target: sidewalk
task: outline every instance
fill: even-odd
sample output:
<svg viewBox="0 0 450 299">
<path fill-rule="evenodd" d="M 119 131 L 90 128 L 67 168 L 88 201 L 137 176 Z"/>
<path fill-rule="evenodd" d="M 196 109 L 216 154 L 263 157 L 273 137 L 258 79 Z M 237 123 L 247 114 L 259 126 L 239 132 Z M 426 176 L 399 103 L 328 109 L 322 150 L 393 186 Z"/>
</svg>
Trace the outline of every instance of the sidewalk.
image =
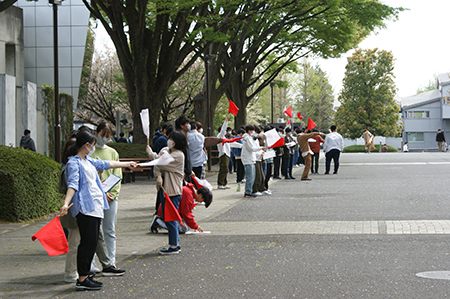
<svg viewBox="0 0 450 299">
<path fill-rule="evenodd" d="M 0 223 L 0 254 L 2 270 L 0 274 L 0 298 L 47 298 L 54 297 L 61 298 L 68 294 L 76 292 L 73 284 L 63 283 L 65 260 L 65 255 L 53 257 L 49 257 L 38 240 L 32 241 L 31 236 L 49 222 L 56 214 L 50 216 L 46 219 L 28 223 L 10 224 Z M 116 230 L 117 243 L 116 254 L 117 267 L 126 269 L 129 261 L 136 259 L 145 254 L 167 245 L 168 238 L 166 234 L 149 234 L 149 226 L 153 215 L 156 193 L 155 180 L 149 180 L 145 177 L 137 177 L 135 183 L 122 184 Z M 214 196 L 212 205 L 206 210 L 201 204 L 194 211 L 195 219 L 206 230 L 211 230 L 210 225 L 205 222 L 227 211 L 243 200 L 244 188 L 244 184 L 241 184 L 241 191 L 236 193 L 235 173 L 228 175 L 228 185 L 232 188 L 225 190 L 213 189 Z M 217 172 L 212 172 L 207 174 L 207 180 L 217 189 Z M 292 169 L 296 174 L 303 170 L 302 167 Z M 182 244 L 183 239 L 190 236 L 180 235 Z M 270 184 L 279 182 L 275 181 Z"/>
</svg>

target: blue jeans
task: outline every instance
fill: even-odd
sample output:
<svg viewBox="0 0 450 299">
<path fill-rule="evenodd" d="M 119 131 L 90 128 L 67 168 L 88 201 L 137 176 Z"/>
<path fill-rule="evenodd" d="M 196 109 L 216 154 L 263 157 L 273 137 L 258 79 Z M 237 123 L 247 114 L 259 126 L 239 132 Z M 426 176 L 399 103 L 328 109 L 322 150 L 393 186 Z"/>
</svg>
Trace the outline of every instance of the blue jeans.
<svg viewBox="0 0 450 299">
<path fill-rule="evenodd" d="M 252 194 L 252 190 L 255 178 L 255 164 L 246 164 L 245 166 L 244 164 L 246 181 L 245 184 L 245 194 Z"/>
<path fill-rule="evenodd" d="M 176 246 L 178 245 L 179 239 L 178 222 L 176 221 L 165 221 L 168 230 L 169 244 L 169 245 Z M 181 195 L 178 195 L 174 196 L 170 196 L 170 200 L 171 200 L 176 210 L 177 209 L 178 211 L 179 204 L 181 199 Z M 165 197 L 164 200 L 161 202 L 163 217 L 164 220 L 164 210 L 166 202 Z"/>
<path fill-rule="evenodd" d="M 294 153 L 292 163 L 293 165 L 297 165 L 299 154 L 299 150 L 298 150 L 294 151 Z"/>
</svg>

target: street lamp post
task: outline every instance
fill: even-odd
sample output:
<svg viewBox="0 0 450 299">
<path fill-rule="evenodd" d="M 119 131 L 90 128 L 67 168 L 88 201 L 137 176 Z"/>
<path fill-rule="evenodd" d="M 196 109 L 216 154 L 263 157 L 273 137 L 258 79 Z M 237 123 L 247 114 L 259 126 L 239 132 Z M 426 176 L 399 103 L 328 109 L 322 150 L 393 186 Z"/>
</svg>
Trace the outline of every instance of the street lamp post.
<svg viewBox="0 0 450 299">
<path fill-rule="evenodd" d="M 272 125 L 274 123 L 273 116 L 273 109 L 274 111 L 273 102 L 273 88 L 277 83 L 278 82 L 274 81 L 270 83 L 271 91 L 271 121 Z"/>
<path fill-rule="evenodd" d="M 54 91 L 55 113 L 55 124 L 54 128 L 55 138 L 55 161 L 61 164 L 61 130 L 59 112 L 60 108 L 59 95 L 59 88 L 58 55 L 58 5 L 61 5 L 62 1 L 58 0 L 49 0 L 49 2 L 53 7 L 53 32 L 54 54 Z"/>
</svg>

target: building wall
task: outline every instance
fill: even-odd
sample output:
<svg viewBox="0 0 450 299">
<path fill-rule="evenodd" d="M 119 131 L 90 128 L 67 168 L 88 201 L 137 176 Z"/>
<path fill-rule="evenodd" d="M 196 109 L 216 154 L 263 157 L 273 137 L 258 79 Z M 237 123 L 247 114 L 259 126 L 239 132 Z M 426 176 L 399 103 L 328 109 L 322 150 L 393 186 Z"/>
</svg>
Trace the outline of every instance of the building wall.
<svg viewBox="0 0 450 299">
<path fill-rule="evenodd" d="M 16 77 L 5 74 L 0 74 L 0 138 L 0 144 L 4 145 L 13 146 L 19 145 L 16 142 L 16 120 L 15 122 L 16 102 L 15 91 Z"/>
</svg>

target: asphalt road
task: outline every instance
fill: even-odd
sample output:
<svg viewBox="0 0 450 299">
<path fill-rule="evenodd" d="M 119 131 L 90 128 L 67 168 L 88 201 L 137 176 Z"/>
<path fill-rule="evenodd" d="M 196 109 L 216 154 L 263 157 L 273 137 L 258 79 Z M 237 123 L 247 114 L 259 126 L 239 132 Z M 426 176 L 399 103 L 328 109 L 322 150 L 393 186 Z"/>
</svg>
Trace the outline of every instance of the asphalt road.
<svg viewBox="0 0 450 299">
<path fill-rule="evenodd" d="M 391 153 L 385 154 L 342 154 L 339 175 L 312 175 L 310 183 L 298 180 L 280 181 L 270 187 L 274 195 L 243 200 L 227 211 L 201 224 L 206 230 L 210 224 L 244 222 L 233 235 L 197 235 L 181 236 L 182 253 L 164 257 L 153 251 L 141 256 L 130 256 L 122 266 L 127 269 L 127 274 L 119 278 L 99 278 L 104 284 L 103 290 L 96 292 L 75 292 L 71 289 L 57 297 L 72 298 L 312 298 L 445 298 L 450 296 L 450 280 L 421 279 L 415 275 L 420 272 L 450 270 L 450 252 L 448 235 L 432 233 L 420 234 L 347 234 L 321 235 L 300 233 L 294 234 L 247 235 L 245 222 L 264 222 L 260 227 L 262 231 L 271 223 L 287 221 L 355 221 L 372 220 L 377 221 L 400 220 L 448 220 L 450 215 L 447 176 L 450 165 L 450 155 L 445 153 Z M 325 172 L 322 160 L 319 172 Z"/>
</svg>

